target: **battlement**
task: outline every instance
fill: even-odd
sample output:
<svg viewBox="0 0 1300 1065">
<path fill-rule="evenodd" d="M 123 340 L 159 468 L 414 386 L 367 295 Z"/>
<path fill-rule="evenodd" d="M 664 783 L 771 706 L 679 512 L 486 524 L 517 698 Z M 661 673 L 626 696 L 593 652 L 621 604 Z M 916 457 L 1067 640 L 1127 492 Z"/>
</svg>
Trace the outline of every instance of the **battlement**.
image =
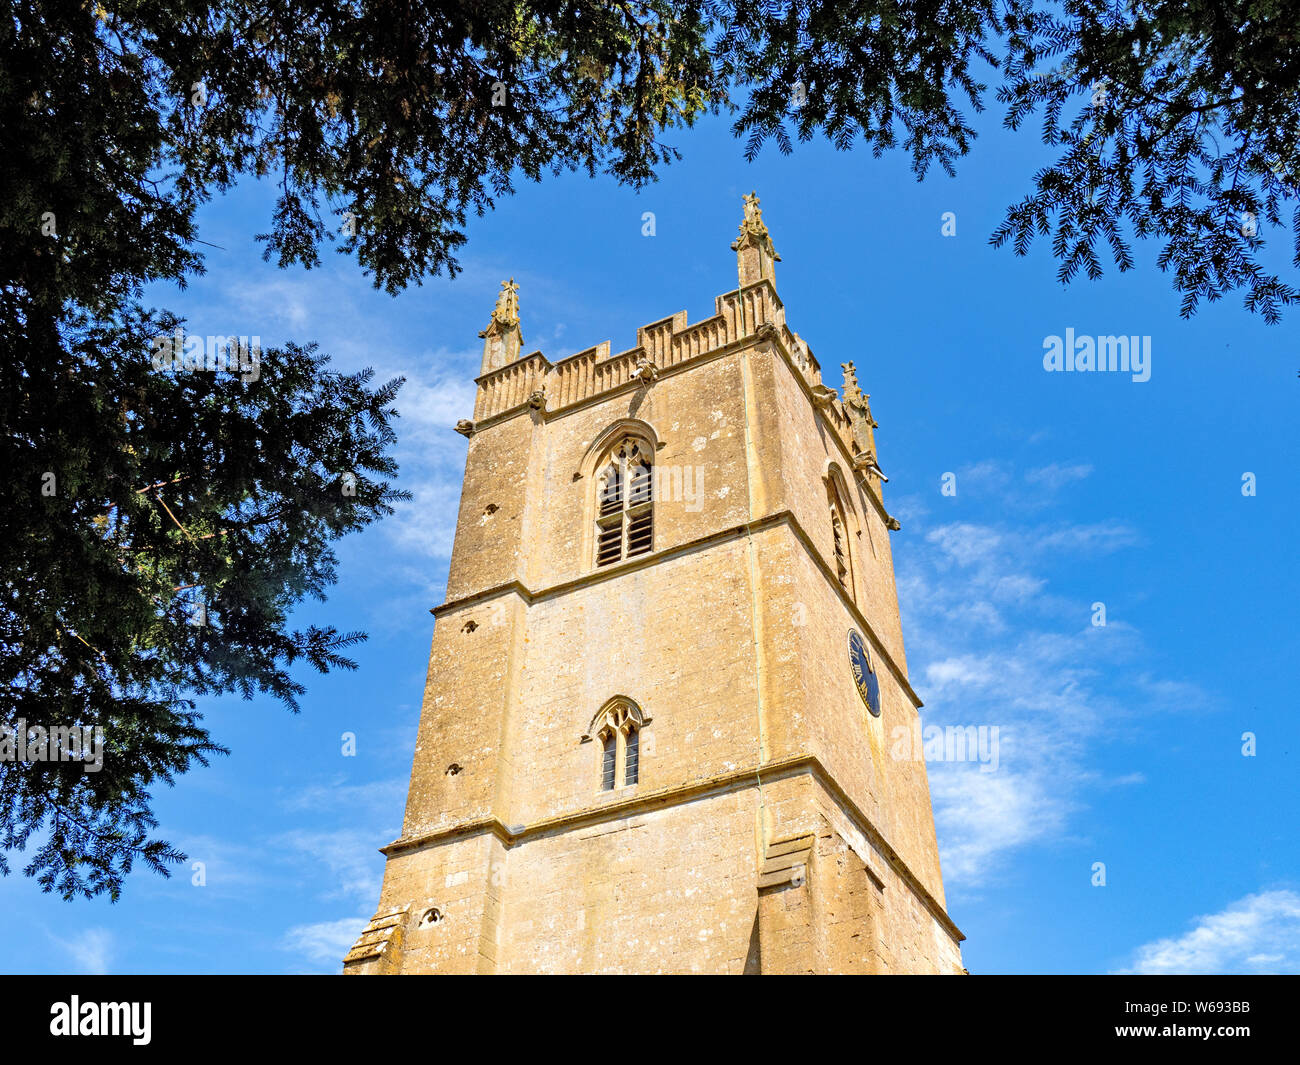
<svg viewBox="0 0 1300 1065">
<path fill-rule="evenodd" d="M 505 419 L 533 411 L 548 418 L 625 388 L 648 386 L 654 379 L 683 365 L 734 348 L 769 342 L 783 355 L 826 426 L 837 437 L 853 467 L 880 502 L 880 483 L 884 478 L 876 459 L 869 396 L 859 389 L 853 362 L 843 363 L 844 386 L 839 395 L 822 382 L 820 366 L 806 342 L 787 326 L 784 306 L 774 284 L 774 263 L 779 260 L 761 216 L 756 195 L 745 197 L 745 218 L 732 248 L 736 252 L 739 288 L 715 297 L 715 314 L 692 325 L 684 310 L 637 328 L 635 347 L 611 356 L 608 340 L 552 363 L 540 350 L 520 357 L 522 342 L 517 284 L 512 279 L 503 285 L 487 328 L 479 335 L 486 341 L 472 420 L 462 420 L 455 428 L 467 436 Z"/>
<path fill-rule="evenodd" d="M 773 336 L 804 380 L 827 420 L 850 451 L 854 451 L 852 421 L 842 402 L 822 382 L 820 366 L 808 345 L 786 325 L 784 306 L 771 280 L 764 279 L 715 297 L 715 314 L 691 324 L 684 310 L 637 328 L 637 345 L 612 356 L 608 340 L 551 363 L 539 350 L 480 375 L 473 419 L 475 428 L 534 406 L 553 414 L 634 383 L 643 361 L 660 373 L 692 360 L 705 357 L 745 339 L 754 340 Z M 867 441 L 858 441 L 859 450 Z"/>
</svg>

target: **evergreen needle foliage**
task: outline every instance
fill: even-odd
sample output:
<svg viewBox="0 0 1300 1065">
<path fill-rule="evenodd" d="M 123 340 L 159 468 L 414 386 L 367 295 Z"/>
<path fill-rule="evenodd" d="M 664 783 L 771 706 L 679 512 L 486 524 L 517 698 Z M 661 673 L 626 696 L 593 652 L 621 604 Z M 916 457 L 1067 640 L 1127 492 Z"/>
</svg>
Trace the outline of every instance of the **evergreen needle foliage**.
<svg viewBox="0 0 1300 1065">
<path fill-rule="evenodd" d="M 1246 307 L 1275 322 L 1298 290 L 1259 263 L 1267 233 L 1287 227 L 1299 267 L 1300 30 L 1286 0 L 848 0 L 695 0 L 395 2 L 254 0 L 0 3 L 0 408 L 5 486 L 0 512 L 0 723 L 104 725 L 108 743 L 103 772 L 84 774 L 79 763 L 0 763 L 0 857 L 39 842 L 24 871 L 63 896 L 117 894 L 137 858 L 160 873 L 184 857 L 154 835 L 149 792 L 220 750 L 195 712 L 196 695 L 268 693 L 295 710 L 303 690 L 288 670 L 301 659 L 320 671 L 353 667 L 344 651 L 363 636 L 329 627 L 288 631 L 288 612 L 305 596 L 321 598 L 334 578 L 333 542 L 390 512 L 394 405 L 400 382 L 339 373 L 308 343 L 261 353 L 259 378 L 158 369 L 149 360 L 153 338 L 171 335 L 177 320 L 140 302 L 147 282 L 185 284 L 204 268 L 194 217 L 200 205 L 250 174 L 273 181 L 279 196 L 263 242 L 269 260 L 313 268 L 331 242 L 391 294 L 428 275 L 455 274 L 466 221 L 526 180 L 576 168 L 640 188 L 678 156 L 664 134 L 726 109 L 749 156 L 823 134 L 840 149 L 905 150 L 919 178 L 935 164 L 951 174 L 975 138 L 967 116 L 987 106 L 990 80 L 1012 130 L 1041 115 L 1041 140 L 1056 153 L 990 239 L 1024 254 L 1037 237 L 1048 238 L 1063 281 L 1102 273 L 1104 252 L 1122 271 L 1133 267 L 1132 238 L 1155 238 L 1189 316 L 1203 300 L 1242 290 Z"/>
</svg>

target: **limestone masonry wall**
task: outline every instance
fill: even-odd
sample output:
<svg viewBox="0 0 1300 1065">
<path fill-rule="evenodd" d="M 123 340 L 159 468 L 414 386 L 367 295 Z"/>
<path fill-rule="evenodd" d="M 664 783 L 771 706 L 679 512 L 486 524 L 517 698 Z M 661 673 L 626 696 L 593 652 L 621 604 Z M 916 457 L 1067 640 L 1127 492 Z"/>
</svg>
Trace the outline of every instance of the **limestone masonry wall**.
<svg viewBox="0 0 1300 1065">
<path fill-rule="evenodd" d="M 379 908 L 345 961 L 346 973 L 705 972 L 961 972 L 960 933 L 947 915 L 924 762 L 894 757 L 895 737 L 915 724 L 919 704 L 907 678 L 891 551 L 870 410 L 850 364 L 842 397 L 827 389 L 809 346 L 789 329 L 771 277 L 776 255 L 753 196 L 736 248 L 742 287 L 716 298 L 714 316 L 690 325 L 683 311 L 640 328 L 634 349 L 612 356 L 606 343 L 553 363 L 539 353 L 519 357 L 518 286 L 506 283 L 488 329 L 473 418 L 457 425 L 470 441 L 445 603 L 438 607 L 402 836 L 391 844 Z M 654 465 L 653 539 L 649 551 L 596 566 L 597 483 L 611 450 L 629 434 Z M 639 776 L 604 787 L 600 714 L 612 705 L 628 708 L 639 745 Z M 862 633 L 880 685 L 880 717 L 869 714 L 849 666 L 848 630 Z M 838 578 L 830 502 L 832 487 L 842 501 L 847 578 Z"/>
</svg>

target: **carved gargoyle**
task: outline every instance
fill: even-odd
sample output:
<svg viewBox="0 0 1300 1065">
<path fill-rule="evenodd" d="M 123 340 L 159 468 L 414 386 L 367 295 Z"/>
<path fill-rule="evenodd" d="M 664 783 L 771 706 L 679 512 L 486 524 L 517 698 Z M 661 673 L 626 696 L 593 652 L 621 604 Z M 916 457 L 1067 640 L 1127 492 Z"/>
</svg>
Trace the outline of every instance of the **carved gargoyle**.
<svg viewBox="0 0 1300 1065">
<path fill-rule="evenodd" d="M 856 471 L 865 472 L 876 476 L 883 482 L 887 483 L 889 479 L 880 468 L 873 453 L 868 451 L 855 454 L 853 458 L 853 467 Z"/>
<path fill-rule="evenodd" d="M 825 385 L 816 385 L 812 390 L 814 401 L 819 408 L 828 409 L 838 397 L 835 390 Z"/>
<path fill-rule="evenodd" d="M 544 388 L 536 388 L 529 396 L 528 401 L 528 405 L 530 409 L 539 411 L 545 414 L 547 397 Z"/>
<path fill-rule="evenodd" d="M 633 377 L 648 385 L 657 379 L 659 372 L 657 367 L 647 357 L 643 356 L 637 359 L 635 370 Z"/>
<path fill-rule="evenodd" d="M 466 419 L 462 419 L 457 421 L 454 427 L 455 431 L 468 438 L 473 434 L 475 428 L 472 421 Z"/>
</svg>

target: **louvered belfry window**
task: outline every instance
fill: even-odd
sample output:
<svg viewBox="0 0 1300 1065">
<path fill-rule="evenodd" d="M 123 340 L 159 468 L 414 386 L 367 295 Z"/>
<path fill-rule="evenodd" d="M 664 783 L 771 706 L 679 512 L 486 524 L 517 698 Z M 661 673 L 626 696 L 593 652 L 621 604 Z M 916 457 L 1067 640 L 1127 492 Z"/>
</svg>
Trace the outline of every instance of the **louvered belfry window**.
<svg viewBox="0 0 1300 1065">
<path fill-rule="evenodd" d="M 848 588 L 848 569 L 845 545 L 844 524 L 838 501 L 833 499 L 831 505 L 831 515 L 832 521 L 834 558 L 838 580 L 842 586 Z"/>
<path fill-rule="evenodd" d="M 852 595 L 854 594 L 852 549 L 844 504 L 838 487 L 832 479 L 827 479 L 827 493 L 831 524 L 833 556 L 836 577 L 841 586 Z"/>
<path fill-rule="evenodd" d="M 647 446 L 630 436 L 614 447 L 598 481 L 596 548 L 596 566 L 604 566 L 653 550 L 653 469 Z"/>
</svg>

